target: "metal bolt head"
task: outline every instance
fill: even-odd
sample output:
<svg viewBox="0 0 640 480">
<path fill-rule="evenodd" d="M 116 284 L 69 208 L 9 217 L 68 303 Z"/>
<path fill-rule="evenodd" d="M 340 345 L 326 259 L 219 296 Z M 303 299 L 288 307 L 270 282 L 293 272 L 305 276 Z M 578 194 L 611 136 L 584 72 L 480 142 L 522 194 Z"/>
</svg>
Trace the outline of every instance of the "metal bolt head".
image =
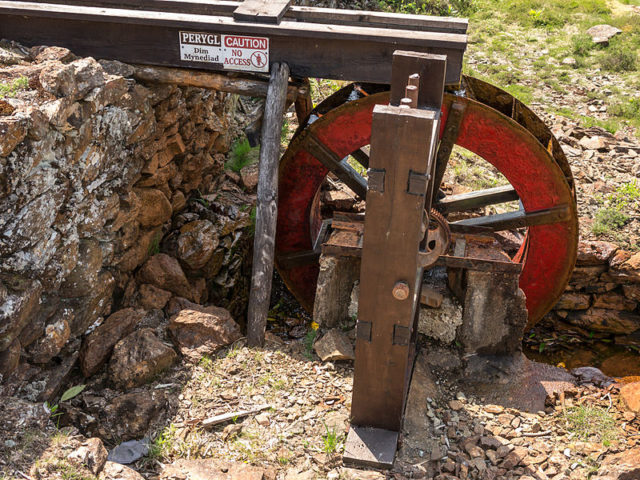
<svg viewBox="0 0 640 480">
<path fill-rule="evenodd" d="M 398 300 L 406 300 L 409 296 L 410 291 L 409 287 L 407 283 L 403 281 L 399 281 L 394 285 L 392 293 L 394 297 Z"/>
</svg>

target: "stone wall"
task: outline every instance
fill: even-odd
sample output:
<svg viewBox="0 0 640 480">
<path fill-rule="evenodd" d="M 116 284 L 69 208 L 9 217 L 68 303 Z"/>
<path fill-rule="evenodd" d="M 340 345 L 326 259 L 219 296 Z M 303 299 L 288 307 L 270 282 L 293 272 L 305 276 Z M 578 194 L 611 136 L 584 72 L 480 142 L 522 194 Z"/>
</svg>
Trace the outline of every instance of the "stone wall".
<svg viewBox="0 0 640 480">
<path fill-rule="evenodd" d="M 620 248 L 609 242 L 594 241 L 580 243 L 577 264 L 566 292 L 559 301 L 551 314 L 557 322 L 566 322 L 580 329 L 585 336 L 612 336 L 615 342 L 624 345 L 638 345 L 640 338 L 640 253 L 633 254 Z"/>
<path fill-rule="evenodd" d="M 183 297 L 194 303 L 214 302 L 241 317 L 243 310 L 242 292 L 246 292 L 246 265 L 252 197 L 226 175 L 223 168 L 231 137 L 235 98 L 229 94 L 171 85 L 143 85 L 133 79 L 134 68 L 121 63 L 76 57 L 66 49 L 37 47 L 30 50 L 4 43 L 0 51 L 0 82 L 12 86 L 17 79 L 28 78 L 28 86 L 22 86 L 0 101 L 0 381 L 6 394 L 42 400 L 53 396 L 78 360 L 82 339 L 111 313 L 129 306 L 142 316 L 165 315 L 163 309 L 171 297 Z"/>
</svg>

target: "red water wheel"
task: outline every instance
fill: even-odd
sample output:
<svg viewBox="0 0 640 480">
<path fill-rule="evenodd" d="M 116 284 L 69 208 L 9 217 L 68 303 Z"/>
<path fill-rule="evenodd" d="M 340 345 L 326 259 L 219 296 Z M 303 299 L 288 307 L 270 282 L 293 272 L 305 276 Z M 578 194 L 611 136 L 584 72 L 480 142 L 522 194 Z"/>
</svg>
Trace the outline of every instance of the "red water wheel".
<svg viewBox="0 0 640 480">
<path fill-rule="evenodd" d="M 542 121 L 525 106 L 506 92 L 476 79 L 465 77 L 460 92 L 445 94 L 440 134 L 441 140 L 438 156 L 441 160 L 440 176 L 446 166 L 453 142 L 485 160 L 505 176 L 513 188 L 491 189 L 474 192 L 474 196 L 485 206 L 510 200 L 519 200 L 520 210 L 510 214 L 492 215 L 450 223 L 453 231 L 467 228 L 496 231 L 515 227 L 526 228 L 525 242 L 512 260 L 525 263 L 519 284 L 526 295 L 530 326 L 536 323 L 554 304 L 565 288 L 575 263 L 577 248 L 577 220 L 574 185 L 568 163 L 557 141 Z M 374 105 L 388 103 L 388 88 L 378 85 L 351 84 L 334 94 L 316 107 L 305 124 L 297 131 L 280 163 L 279 178 L 279 206 L 276 245 L 276 265 L 287 286 L 306 309 L 312 310 L 318 273 L 317 255 L 312 254 L 322 224 L 319 189 L 330 169 L 360 197 L 366 196 L 366 179 L 357 174 L 345 161 L 350 154 L 366 167 L 368 157 L 361 149 L 370 143 L 372 112 Z M 445 213 L 464 210 L 466 203 L 456 198 L 444 198 L 434 203 L 435 208 Z"/>
</svg>

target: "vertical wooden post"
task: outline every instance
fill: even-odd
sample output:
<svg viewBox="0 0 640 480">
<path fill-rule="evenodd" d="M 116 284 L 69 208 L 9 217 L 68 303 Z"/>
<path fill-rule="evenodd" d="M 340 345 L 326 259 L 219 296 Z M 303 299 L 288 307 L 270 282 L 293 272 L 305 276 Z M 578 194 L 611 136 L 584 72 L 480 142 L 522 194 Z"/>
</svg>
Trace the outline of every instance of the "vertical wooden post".
<svg viewBox="0 0 640 480">
<path fill-rule="evenodd" d="M 391 106 L 375 105 L 373 112 L 368 185 L 360 279 L 360 295 L 356 335 L 356 353 L 351 413 L 352 427 L 346 442 L 343 460 L 350 463 L 390 468 L 393 464 L 413 362 L 413 345 L 423 270 L 418 256 L 423 234 L 424 211 L 430 209 L 431 197 L 427 195 L 430 190 L 446 68 L 446 57 L 396 52 L 394 57 L 391 92 Z M 411 75 L 420 84 L 416 92 L 406 88 Z M 413 97 L 402 102 L 407 92 Z"/>
<path fill-rule="evenodd" d="M 305 78 L 302 80 L 303 86 L 306 90 L 306 93 L 298 96 L 295 102 L 296 115 L 298 120 L 299 125 L 302 125 L 309 115 L 313 109 L 313 102 L 311 96 L 311 86 L 309 78 Z"/>
<path fill-rule="evenodd" d="M 253 346 L 263 346 L 271 291 L 274 261 L 278 192 L 278 163 L 280 156 L 280 143 L 290 67 L 285 63 L 274 63 L 271 68 L 271 75 L 266 99 L 262 130 L 262 139 L 259 160 L 259 175 L 257 191 L 256 219 L 251 287 L 248 310 L 248 345 Z"/>
</svg>

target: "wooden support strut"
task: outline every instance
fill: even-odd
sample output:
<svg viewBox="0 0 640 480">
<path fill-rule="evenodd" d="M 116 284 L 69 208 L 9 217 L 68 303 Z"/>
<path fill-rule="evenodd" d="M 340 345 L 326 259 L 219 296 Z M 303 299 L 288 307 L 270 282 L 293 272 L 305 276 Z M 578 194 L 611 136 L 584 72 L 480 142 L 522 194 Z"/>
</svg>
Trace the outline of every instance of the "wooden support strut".
<svg viewBox="0 0 640 480">
<path fill-rule="evenodd" d="M 280 141 L 289 75 L 289 66 L 285 63 L 275 63 L 272 67 L 265 107 L 259 163 L 259 174 L 257 190 L 256 220 L 251 287 L 248 310 L 248 345 L 261 347 L 264 343 L 265 331 L 270 300 L 274 261 L 278 190 L 278 162 L 280 155 Z"/>
<path fill-rule="evenodd" d="M 393 61 L 391 106 L 376 105 L 373 112 L 370 165 L 369 169 L 377 178 L 375 182 L 369 182 L 362 254 L 360 293 L 356 340 L 356 354 L 351 418 L 352 424 L 345 446 L 344 462 L 387 468 L 392 466 L 404 412 L 406 396 L 413 365 L 413 343 L 423 269 L 419 257 L 420 245 L 424 235 L 422 228 L 423 211 L 430 208 L 430 173 L 433 167 L 446 69 L 446 56 L 395 52 Z M 420 85 L 417 92 L 406 88 L 409 77 L 417 72 Z M 408 93 L 409 101 L 401 101 Z"/>
</svg>

